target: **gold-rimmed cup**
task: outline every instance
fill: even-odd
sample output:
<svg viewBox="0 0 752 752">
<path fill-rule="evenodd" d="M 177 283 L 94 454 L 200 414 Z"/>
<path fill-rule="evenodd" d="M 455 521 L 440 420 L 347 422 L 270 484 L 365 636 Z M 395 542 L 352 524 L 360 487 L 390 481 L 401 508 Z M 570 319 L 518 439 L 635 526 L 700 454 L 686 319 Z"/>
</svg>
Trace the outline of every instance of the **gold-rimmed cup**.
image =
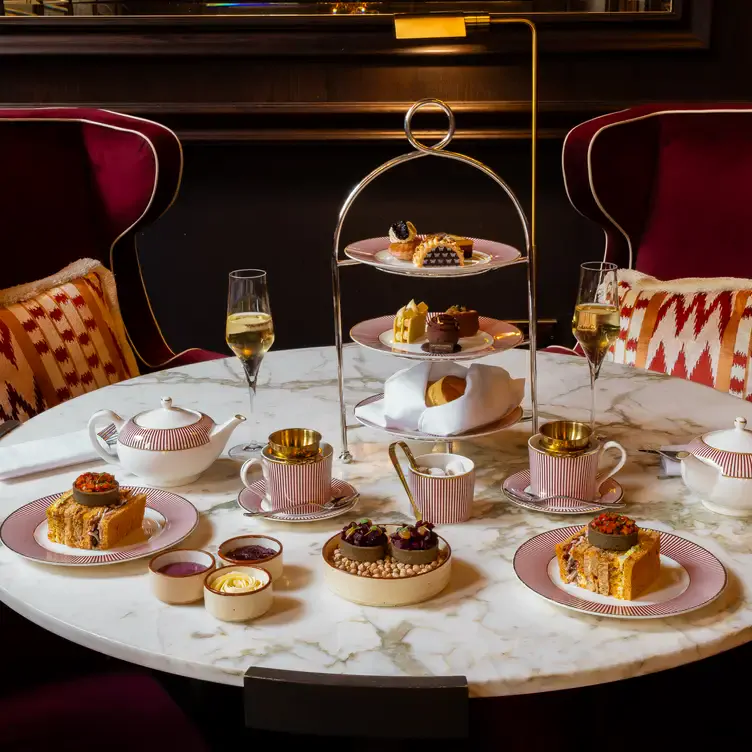
<svg viewBox="0 0 752 752">
<path fill-rule="evenodd" d="M 558 454 L 568 454 L 582 452 L 588 449 L 591 443 L 592 435 L 592 429 L 588 424 L 576 421 L 557 420 L 545 423 L 540 426 L 540 445 L 543 450 Z"/>
<path fill-rule="evenodd" d="M 319 453 L 322 435 L 313 429 L 299 428 L 289 428 L 276 431 L 268 437 L 268 443 L 272 454 L 279 459 L 294 460 L 300 460 L 314 457 Z"/>
</svg>

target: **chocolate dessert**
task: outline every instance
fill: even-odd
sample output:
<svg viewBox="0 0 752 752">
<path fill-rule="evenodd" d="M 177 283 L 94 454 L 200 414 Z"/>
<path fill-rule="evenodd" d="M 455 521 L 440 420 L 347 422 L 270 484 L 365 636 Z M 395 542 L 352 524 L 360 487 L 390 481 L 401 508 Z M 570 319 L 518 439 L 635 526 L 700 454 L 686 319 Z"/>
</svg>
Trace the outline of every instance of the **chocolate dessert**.
<svg viewBox="0 0 752 752">
<path fill-rule="evenodd" d="M 427 341 L 421 348 L 426 352 L 443 354 L 447 353 L 451 354 L 460 350 L 458 343 L 460 336 L 459 326 L 453 316 L 446 314 L 439 314 L 428 322 L 426 333 Z"/>
<path fill-rule="evenodd" d="M 374 525 L 370 519 L 364 518 L 344 526 L 340 536 L 339 547 L 345 557 L 351 560 L 361 562 L 374 562 L 384 557 L 388 540 L 384 526 Z"/>
<path fill-rule="evenodd" d="M 433 532 L 434 524 L 420 520 L 414 525 L 408 525 L 401 527 L 394 533 L 390 537 L 393 558 L 400 562 L 411 565 L 420 565 L 432 562 L 438 557 L 439 553 L 438 545 L 439 541 L 438 536 Z"/>
<path fill-rule="evenodd" d="M 459 328 L 460 338 L 471 337 L 477 334 L 479 327 L 479 316 L 478 312 L 474 310 L 470 310 L 464 306 L 459 306 L 455 305 L 447 309 L 446 313 L 453 316 L 457 322 Z"/>
<path fill-rule="evenodd" d="M 418 267 L 464 266 L 464 256 L 458 245 L 446 236 L 440 237 L 432 236 L 420 243 L 415 250 L 413 258 L 413 264 Z"/>
</svg>

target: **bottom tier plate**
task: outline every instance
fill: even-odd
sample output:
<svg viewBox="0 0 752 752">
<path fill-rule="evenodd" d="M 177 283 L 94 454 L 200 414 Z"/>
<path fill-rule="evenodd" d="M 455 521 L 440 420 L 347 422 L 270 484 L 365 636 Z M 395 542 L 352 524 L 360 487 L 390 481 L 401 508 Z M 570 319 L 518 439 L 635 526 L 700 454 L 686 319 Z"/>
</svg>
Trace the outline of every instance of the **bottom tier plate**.
<svg viewBox="0 0 752 752">
<path fill-rule="evenodd" d="M 523 407 L 518 406 L 498 420 L 463 433 L 449 436 L 442 436 L 426 433 L 416 430 L 392 429 L 386 428 L 355 414 L 355 419 L 364 426 L 380 430 L 399 438 L 420 441 L 444 441 L 448 442 L 464 439 L 479 438 L 497 433 L 518 423 L 523 417 Z M 383 400 L 384 393 L 365 398 L 355 406 L 356 411 L 359 407 Z"/>
<path fill-rule="evenodd" d="M 337 533 L 325 543 L 322 549 L 322 555 L 325 571 L 325 580 L 329 589 L 337 595 L 349 601 L 362 605 L 382 607 L 394 607 L 405 606 L 426 601 L 434 597 L 448 585 L 451 573 L 452 557 L 451 549 L 446 540 L 439 536 L 439 548 L 447 552 L 447 557 L 442 564 L 435 569 L 425 573 L 398 579 L 379 579 L 364 577 L 340 570 L 331 563 L 341 534 Z M 394 525 L 385 525 L 388 533 L 394 532 L 398 526 Z"/>
</svg>

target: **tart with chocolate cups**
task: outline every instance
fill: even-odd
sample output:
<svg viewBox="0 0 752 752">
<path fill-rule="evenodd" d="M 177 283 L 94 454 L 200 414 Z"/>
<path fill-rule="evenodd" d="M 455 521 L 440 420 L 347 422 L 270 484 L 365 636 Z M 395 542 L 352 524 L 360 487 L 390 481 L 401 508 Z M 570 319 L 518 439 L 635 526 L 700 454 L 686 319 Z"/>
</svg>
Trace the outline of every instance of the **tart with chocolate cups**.
<svg viewBox="0 0 752 752">
<path fill-rule="evenodd" d="M 601 549 L 615 551 L 627 551 L 639 543 L 639 530 L 634 520 L 623 515 L 605 512 L 601 514 L 590 522 L 587 529 L 588 544 Z"/>
<path fill-rule="evenodd" d="M 433 530 L 434 524 L 420 520 L 414 525 L 408 525 L 400 527 L 390 536 L 391 550 L 391 556 L 399 562 L 409 565 L 422 565 L 435 561 L 439 554 L 439 538 Z"/>
<path fill-rule="evenodd" d="M 106 473 L 99 473 L 90 472 L 80 475 L 74 482 L 72 488 L 73 498 L 79 504 L 90 507 L 110 506 L 121 503 L 119 484 L 113 475 Z"/>
<path fill-rule="evenodd" d="M 385 527 L 375 524 L 369 519 L 363 518 L 344 526 L 340 536 L 339 547 L 343 555 L 353 561 L 373 563 L 385 557 L 388 543 Z"/>
</svg>

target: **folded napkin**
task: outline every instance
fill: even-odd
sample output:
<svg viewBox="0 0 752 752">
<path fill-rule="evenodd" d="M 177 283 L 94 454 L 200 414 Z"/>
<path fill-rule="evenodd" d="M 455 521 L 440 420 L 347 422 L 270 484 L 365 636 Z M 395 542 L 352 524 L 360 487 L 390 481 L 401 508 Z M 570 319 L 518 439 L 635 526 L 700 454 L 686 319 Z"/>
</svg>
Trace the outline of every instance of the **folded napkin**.
<svg viewBox="0 0 752 752">
<path fill-rule="evenodd" d="M 385 382 L 384 399 L 356 409 L 356 415 L 382 427 L 394 430 L 418 430 L 425 433 L 440 436 L 451 436 L 466 432 L 500 419 L 521 403 L 524 393 L 524 379 L 513 379 L 507 371 L 500 367 L 478 364 L 472 364 L 468 369 L 454 362 L 422 363 L 396 373 Z M 433 407 L 426 407 L 426 390 L 429 383 L 448 375 L 466 378 L 466 390 L 464 395 L 446 404 Z"/>
<path fill-rule="evenodd" d="M 82 430 L 55 437 L 29 441 L 9 446 L 0 446 L 0 481 L 20 477 L 35 473 L 99 459 L 90 441 L 88 430 Z"/>
<path fill-rule="evenodd" d="M 661 455 L 660 457 L 661 469 L 661 477 L 666 477 L 681 476 L 681 462 L 678 460 L 673 460 Z M 677 445 L 669 445 L 660 447 L 661 450 L 670 451 L 686 451 L 688 444 L 679 444 Z"/>
</svg>

